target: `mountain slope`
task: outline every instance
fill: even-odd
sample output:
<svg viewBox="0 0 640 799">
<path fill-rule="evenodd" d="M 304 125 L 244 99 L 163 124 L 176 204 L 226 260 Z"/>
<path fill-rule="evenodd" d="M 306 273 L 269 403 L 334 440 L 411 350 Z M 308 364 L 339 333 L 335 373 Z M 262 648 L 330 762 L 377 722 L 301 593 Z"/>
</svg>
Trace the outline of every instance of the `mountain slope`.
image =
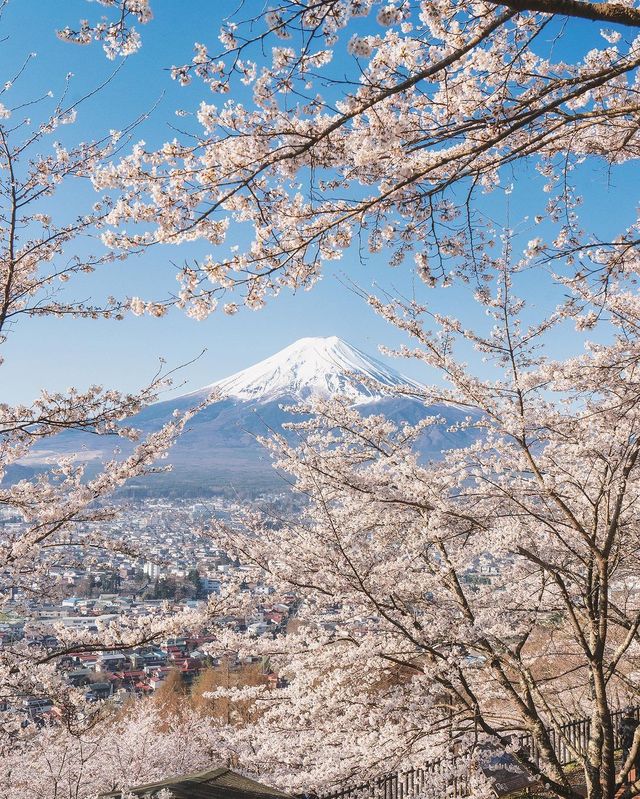
<svg viewBox="0 0 640 799">
<path fill-rule="evenodd" d="M 451 424 L 462 419 L 463 413 L 447 406 L 428 408 L 415 399 L 388 395 L 384 389 L 407 385 L 418 388 L 418 384 L 336 337 L 302 339 L 255 365 L 193 392 L 154 404 L 129 420 L 144 433 L 156 430 L 171 417 L 174 410 L 185 410 L 199 403 L 214 391 L 220 392 L 222 398 L 206 407 L 196 415 L 171 451 L 168 461 L 172 466 L 171 474 L 153 476 L 135 484 L 138 491 L 175 495 L 193 495 L 227 493 L 250 495 L 283 490 L 286 485 L 271 466 L 268 455 L 255 437 L 278 429 L 292 417 L 281 406 L 313 396 L 345 395 L 364 414 L 381 413 L 397 422 L 406 421 L 413 423 L 438 413 Z M 50 442 L 48 450 L 35 453 L 22 465 L 38 469 L 61 454 L 71 454 L 96 466 L 104 458 L 112 457 L 113 448 L 118 444 L 126 454 L 129 449 L 127 443 L 113 438 L 66 432 Z M 444 424 L 429 429 L 420 444 L 425 457 L 436 456 L 442 449 L 466 443 L 467 435 L 447 433 Z"/>
</svg>

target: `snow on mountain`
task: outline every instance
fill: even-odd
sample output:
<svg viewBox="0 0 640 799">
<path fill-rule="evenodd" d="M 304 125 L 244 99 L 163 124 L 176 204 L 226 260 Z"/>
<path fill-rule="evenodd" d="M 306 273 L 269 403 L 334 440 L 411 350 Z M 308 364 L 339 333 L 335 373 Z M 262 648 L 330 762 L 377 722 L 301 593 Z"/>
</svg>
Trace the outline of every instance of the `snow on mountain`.
<svg viewBox="0 0 640 799">
<path fill-rule="evenodd" d="M 418 388 L 418 384 L 335 336 L 323 338 L 317 337 L 302 338 L 262 361 L 195 392 L 190 396 L 205 395 L 214 389 L 220 390 L 223 395 L 246 401 L 266 402 L 279 397 L 293 397 L 303 399 L 313 395 L 328 396 L 345 395 L 357 405 L 380 398 L 384 394 L 371 383 L 386 387 L 406 385 Z"/>
<path fill-rule="evenodd" d="M 340 395 L 349 397 L 362 414 L 382 414 L 394 422 L 414 424 L 429 416 L 438 415 L 445 423 L 429 427 L 417 444 L 423 458 L 438 457 L 442 450 L 463 445 L 473 439 L 473 432 L 451 432 L 448 426 L 458 424 L 467 413 L 445 404 L 430 407 L 410 396 L 385 392 L 385 388 L 408 386 L 419 388 L 419 384 L 336 337 L 303 338 L 257 364 L 196 391 L 150 405 L 128 421 L 144 435 L 158 429 L 172 418 L 174 410 L 192 408 L 217 388 L 222 397 L 200 410 L 190 421 L 187 429 L 172 448 L 167 461 L 173 471 L 132 482 L 132 489 L 163 495 L 183 497 L 225 492 L 254 496 L 265 492 L 282 491 L 285 485 L 272 466 L 268 455 L 256 438 L 282 428 L 292 417 L 285 406 L 313 395 Z M 37 469 L 53 464 L 64 454 L 86 463 L 90 473 L 99 466 L 100 461 L 114 457 L 114 447 L 119 447 L 122 456 L 131 452 L 131 443 L 109 436 L 96 436 L 86 432 L 66 431 L 48 441 L 47 449 L 34 449 L 11 478 L 18 479 L 25 475 L 19 470 Z"/>
</svg>

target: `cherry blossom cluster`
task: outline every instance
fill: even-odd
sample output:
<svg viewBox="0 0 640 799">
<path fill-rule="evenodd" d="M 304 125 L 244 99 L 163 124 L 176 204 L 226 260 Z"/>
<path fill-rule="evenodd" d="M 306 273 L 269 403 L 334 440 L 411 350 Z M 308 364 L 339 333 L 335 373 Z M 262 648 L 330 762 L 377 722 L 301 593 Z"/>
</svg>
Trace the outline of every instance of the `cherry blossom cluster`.
<svg viewBox="0 0 640 799">
<path fill-rule="evenodd" d="M 128 799 L 128 788 L 164 779 L 170 774 L 176 775 L 209 769 L 220 751 L 223 738 L 219 725 L 192 711 L 183 713 L 179 718 L 169 716 L 157 705 L 142 702 L 133 712 L 118 713 L 112 710 L 81 735 L 62 727 L 46 727 L 35 736 L 23 733 L 10 749 L 3 751 L 4 768 L 0 777 L 0 795 L 21 799 L 50 799 L 55 796 L 65 799 L 81 796 L 93 799 L 106 791 L 121 790 L 123 799 Z M 167 791 L 160 799 L 170 799 L 171 794 Z"/>
<path fill-rule="evenodd" d="M 311 288 L 328 264 L 350 255 L 356 239 L 372 254 L 383 253 L 392 267 L 415 261 L 427 285 L 446 285 L 456 279 L 467 281 L 492 272 L 495 255 L 495 230 L 481 211 L 483 194 L 492 193 L 506 198 L 514 189 L 507 175 L 529 163 L 541 174 L 536 219 L 553 227 L 546 246 L 541 240 L 532 255 L 559 260 L 594 243 L 581 227 L 578 212 L 581 200 L 572 186 L 585 169 L 598 161 L 615 166 L 637 157 L 636 100 L 640 38 L 603 28 L 602 47 L 586 47 L 569 62 L 562 48 L 545 45 L 546 15 L 500 8 L 492 3 L 461 4 L 452 0 L 414 4 L 329 0 L 312 4 L 288 2 L 251 20 L 232 17 L 220 34 L 219 51 L 199 40 L 191 63 L 173 68 L 173 77 L 183 84 L 199 78 L 215 96 L 203 100 L 194 116 L 199 126 L 153 150 L 140 141 L 120 162 L 97 166 L 93 178 L 97 189 L 113 196 L 114 207 L 107 218 L 103 241 L 116 253 L 153 245 L 203 241 L 212 246 L 210 255 L 179 273 L 180 289 L 174 303 L 200 319 L 220 306 L 220 299 L 236 292 L 233 303 L 256 309 L 284 289 Z M 619 258 L 622 243 L 602 238 L 601 257 Z M 135 311 L 161 314 L 155 298 L 139 298 Z M 243 86 L 252 89 L 250 100 L 234 99 Z"/>
<path fill-rule="evenodd" d="M 75 29 L 68 26 L 57 32 L 59 38 L 65 41 L 82 45 L 87 45 L 94 41 L 102 43 L 103 49 L 108 59 L 112 60 L 119 56 L 127 56 L 137 52 L 143 44 L 139 33 L 130 23 L 132 18 L 142 24 L 147 24 L 153 17 L 149 0 L 97 0 L 100 4 L 114 11 L 114 18 L 102 17 L 99 22 L 93 23 L 86 19 L 81 20 L 79 27 Z"/>
</svg>

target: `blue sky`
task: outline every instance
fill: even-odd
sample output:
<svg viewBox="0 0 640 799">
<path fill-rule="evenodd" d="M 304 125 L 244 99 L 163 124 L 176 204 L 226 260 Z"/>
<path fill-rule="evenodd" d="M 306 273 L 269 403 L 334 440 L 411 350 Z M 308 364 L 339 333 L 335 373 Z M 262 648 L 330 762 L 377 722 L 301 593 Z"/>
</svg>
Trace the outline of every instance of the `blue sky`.
<svg viewBox="0 0 640 799">
<path fill-rule="evenodd" d="M 379 344 L 398 345 L 402 337 L 372 313 L 360 298 L 341 283 L 346 277 L 367 289 L 374 281 L 407 295 L 417 287 L 407 269 L 389 270 L 381 256 L 361 265 L 354 255 L 337 264 L 311 292 L 281 295 L 260 312 L 243 311 L 233 318 L 217 313 L 204 322 L 195 322 L 176 312 L 161 320 L 131 317 L 121 322 L 44 319 L 21 321 L 2 348 L 5 362 L 0 368 L 1 401 L 30 402 L 42 387 L 57 390 L 94 383 L 129 390 L 136 389 L 155 372 L 160 355 L 172 366 L 185 363 L 206 350 L 196 363 L 181 371 L 190 391 L 268 356 L 301 336 L 338 335 L 374 355 Z M 213 96 L 197 82 L 184 90 L 169 79 L 168 67 L 190 59 L 194 40 L 214 43 L 223 11 L 235 8 L 236 2 L 154 0 L 155 20 L 142 29 L 144 45 L 140 52 L 126 61 L 106 89 L 79 109 L 78 123 L 64 134 L 88 138 L 127 124 L 142 111 L 156 106 L 150 118 L 135 134 L 154 145 L 174 136 L 168 125 L 180 124 L 174 109 L 194 110 L 202 99 L 213 101 Z M 80 96 L 103 81 L 118 64 L 106 60 L 99 45 L 81 48 L 57 40 L 54 30 L 75 23 L 82 17 L 96 18 L 104 11 L 100 5 L 82 0 L 11 0 L 0 25 L 0 33 L 8 37 L 0 49 L 0 81 L 4 82 L 29 51 L 39 54 L 18 84 L 6 97 L 6 103 L 61 90 L 66 73 L 73 72 L 72 96 Z M 128 295 L 161 296 L 175 286 L 171 262 L 179 264 L 203 251 L 199 247 L 161 248 L 105 269 L 87 279 L 81 290 L 96 300 L 109 294 Z M 598 201 L 588 199 L 583 217 L 606 231 L 622 198 L 631 211 L 639 200 L 636 169 L 626 168 L 609 174 L 602 168 L 589 173 L 582 188 L 588 193 L 591 181 L 598 185 Z M 492 197 L 489 208 L 498 222 L 538 213 L 541 207 L 528 207 L 530 196 L 516 192 L 509 198 Z M 451 289 L 433 296 L 440 310 L 464 311 L 470 317 L 477 313 L 463 290 Z M 417 379 L 432 380 L 417 365 L 399 363 L 395 366 Z M 63 197 L 71 212 L 84 193 L 72 191 Z M 536 295 L 536 281 L 532 278 L 527 289 L 533 302 L 545 303 L 549 298 Z M 567 50 L 584 49 L 584 39 L 566 41 Z M 557 341 L 557 354 L 564 354 L 571 344 Z M 517 180 L 536 182 L 534 174 L 517 174 Z M 533 195 L 542 207 L 545 196 Z"/>
</svg>

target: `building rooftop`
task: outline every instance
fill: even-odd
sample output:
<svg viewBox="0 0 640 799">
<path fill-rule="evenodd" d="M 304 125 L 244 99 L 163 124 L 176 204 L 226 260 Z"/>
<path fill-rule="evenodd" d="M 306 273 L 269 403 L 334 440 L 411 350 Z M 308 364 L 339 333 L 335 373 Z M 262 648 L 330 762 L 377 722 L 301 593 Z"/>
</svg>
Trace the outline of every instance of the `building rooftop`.
<svg viewBox="0 0 640 799">
<path fill-rule="evenodd" d="M 277 790 L 240 775 L 226 768 L 210 770 L 166 779 L 161 781 L 140 786 L 129 789 L 134 796 L 152 799 L 163 789 L 169 790 L 175 799 L 272 799 L 276 797 L 282 797 L 288 799 L 288 795 Z M 103 799 L 120 799 L 121 792 L 118 791 L 103 795 Z"/>
</svg>

